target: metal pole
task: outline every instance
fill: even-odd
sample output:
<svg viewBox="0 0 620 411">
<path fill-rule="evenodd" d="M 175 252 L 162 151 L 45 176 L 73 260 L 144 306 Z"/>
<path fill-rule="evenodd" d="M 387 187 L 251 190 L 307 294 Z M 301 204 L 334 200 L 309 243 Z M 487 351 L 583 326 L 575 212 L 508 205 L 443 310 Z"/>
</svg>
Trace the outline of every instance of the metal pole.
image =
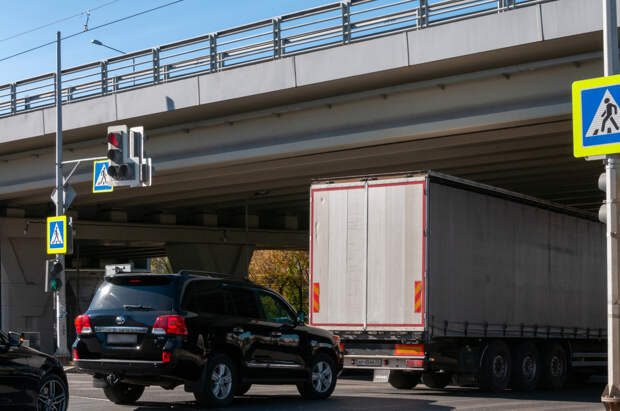
<svg viewBox="0 0 620 411">
<path fill-rule="evenodd" d="M 608 317 L 607 321 L 608 351 L 608 383 L 602 395 L 601 399 L 607 410 L 620 410 L 620 318 L 618 265 L 619 245 L 617 236 L 618 230 L 617 184 L 620 180 L 618 176 L 617 155 L 607 155 L 605 160 L 606 176 L 606 199 L 607 213 L 606 234 L 607 242 L 606 246 L 607 256 L 607 295 Z M 617 17 L 616 0 L 602 0 L 603 12 L 604 60 L 604 76 L 618 75 L 619 69 Z"/>
<path fill-rule="evenodd" d="M 57 35 L 57 56 L 56 79 L 56 164 L 55 168 L 56 174 L 56 187 L 57 193 L 56 216 L 60 216 L 64 214 L 64 193 L 63 182 L 62 159 L 62 97 L 61 64 L 61 34 L 58 30 Z M 64 270 L 60 274 L 61 287 L 56 292 L 56 341 L 57 345 L 56 356 L 65 358 L 69 356 L 67 344 L 66 311 L 66 295 L 65 291 L 66 283 L 66 278 Z M 65 265 L 64 254 L 57 254 L 56 257 L 61 263 L 64 268 Z M 65 241 L 68 236 L 65 232 Z"/>
</svg>

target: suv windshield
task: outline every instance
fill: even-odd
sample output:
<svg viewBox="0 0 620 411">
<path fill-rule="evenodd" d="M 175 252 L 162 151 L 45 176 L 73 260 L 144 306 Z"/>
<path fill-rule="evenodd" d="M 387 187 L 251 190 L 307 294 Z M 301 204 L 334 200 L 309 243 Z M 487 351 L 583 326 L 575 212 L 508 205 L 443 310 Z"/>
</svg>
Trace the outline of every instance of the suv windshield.
<svg viewBox="0 0 620 411">
<path fill-rule="evenodd" d="M 106 278 L 104 282 L 99 288 L 92 301 L 89 310 L 146 310 L 165 311 L 172 310 L 174 305 L 176 293 L 176 281 L 169 277 L 154 275 L 150 276 L 141 275 L 139 276 L 127 276 Z"/>
</svg>

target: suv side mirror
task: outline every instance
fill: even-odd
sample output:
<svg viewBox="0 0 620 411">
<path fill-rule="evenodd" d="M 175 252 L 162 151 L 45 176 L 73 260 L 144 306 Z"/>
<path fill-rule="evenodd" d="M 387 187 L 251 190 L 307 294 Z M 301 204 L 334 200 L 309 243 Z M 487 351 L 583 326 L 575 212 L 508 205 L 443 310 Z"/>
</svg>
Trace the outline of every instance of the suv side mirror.
<svg viewBox="0 0 620 411">
<path fill-rule="evenodd" d="M 305 324 L 305 316 L 306 316 L 304 311 L 299 311 L 297 314 L 297 323 L 300 324 Z"/>
<path fill-rule="evenodd" d="M 9 339 L 9 346 L 15 346 L 17 347 L 22 345 L 23 339 L 19 333 L 9 331 L 8 335 Z"/>
</svg>

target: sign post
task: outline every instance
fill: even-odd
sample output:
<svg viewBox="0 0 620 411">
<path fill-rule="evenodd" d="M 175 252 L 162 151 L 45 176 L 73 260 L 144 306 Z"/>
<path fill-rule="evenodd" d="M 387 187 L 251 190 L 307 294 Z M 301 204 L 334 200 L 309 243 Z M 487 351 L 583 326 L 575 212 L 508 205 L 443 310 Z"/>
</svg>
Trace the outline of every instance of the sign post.
<svg viewBox="0 0 620 411">
<path fill-rule="evenodd" d="M 57 47 L 57 59 L 55 92 L 56 110 L 56 196 L 57 200 L 56 205 L 56 217 L 64 216 L 64 179 L 62 167 L 62 94 L 61 71 L 61 35 L 58 30 L 56 39 Z M 56 356 L 63 358 L 69 358 L 69 353 L 67 341 L 66 298 L 66 294 L 65 287 L 61 287 L 56 293 Z M 65 264 L 64 254 L 60 253 L 55 256 L 63 268 Z M 60 273 L 59 277 L 61 282 L 66 284 L 65 273 L 64 269 Z M 48 243 L 51 241 L 48 236 Z"/>
<path fill-rule="evenodd" d="M 599 219 L 606 224 L 607 289 L 608 383 L 601 397 L 607 411 L 620 410 L 620 283 L 618 266 L 620 250 L 620 243 L 618 239 L 620 229 L 617 203 L 618 199 L 620 179 L 617 153 L 620 153 L 620 86 L 617 11 L 616 0 L 602 0 L 603 16 L 604 54 L 604 77 L 574 82 L 572 86 L 573 114 L 573 144 L 575 157 L 604 156 L 605 172 L 601 177 L 599 187 L 605 191 L 605 202 L 599 212 Z"/>
<path fill-rule="evenodd" d="M 620 410 L 620 345 L 620 296 L 618 272 L 618 228 L 617 185 L 619 181 L 616 154 L 619 150 L 614 150 L 606 155 L 606 189 L 607 221 L 606 225 L 607 247 L 607 266 L 608 338 L 608 383 L 601 398 L 607 410 Z M 617 12 L 616 0 L 603 0 L 604 58 L 604 76 L 613 76 L 619 74 L 619 62 Z M 609 95 L 606 95 L 603 101 L 606 105 L 603 118 L 610 118 L 617 114 L 618 106 L 610 106 Z M 613 126 L 618 129 L 617 121 Z M 603 125 L 603 131 L 607 131 Z"/>
</svg>

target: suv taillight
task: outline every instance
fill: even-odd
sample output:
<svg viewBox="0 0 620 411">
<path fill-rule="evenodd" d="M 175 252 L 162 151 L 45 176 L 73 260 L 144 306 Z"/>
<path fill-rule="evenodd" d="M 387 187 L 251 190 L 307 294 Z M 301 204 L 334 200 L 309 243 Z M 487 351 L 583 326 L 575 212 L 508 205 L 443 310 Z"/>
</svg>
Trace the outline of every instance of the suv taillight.
<svg viewBox="0 0 620 411">
<path fill-rule="evenodd" d="M 166 334 L 179 335 L 187 335 L 188 333 L 184 318 L 183 316 L 177 315 L 165 315 L 157 318 L 152 329 L 152 333 L 162 335 Z"/>
<path fill-rule="evenodd" d="M 79 315 L 75 320 L 75 325 L 76 333 L 79 334 L 90 334 L 92 333 L 92 329 L 90 321 L 90 317 L 87 315 Z"/>
</svg>

